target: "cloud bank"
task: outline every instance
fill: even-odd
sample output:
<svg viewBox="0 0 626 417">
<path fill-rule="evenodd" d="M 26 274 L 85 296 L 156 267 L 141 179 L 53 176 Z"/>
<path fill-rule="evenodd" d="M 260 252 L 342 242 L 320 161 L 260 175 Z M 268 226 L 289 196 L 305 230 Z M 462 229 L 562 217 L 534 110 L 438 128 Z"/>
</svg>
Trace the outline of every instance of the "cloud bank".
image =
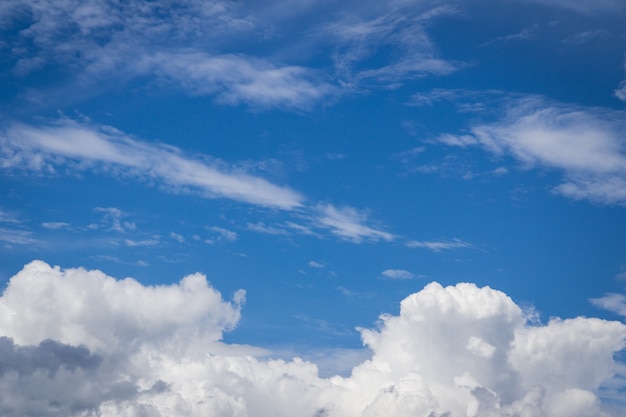
<svg viewBox="0 0 626 417">
<path fill-rule="evenodd" d="M 297 358 L 288 361 L 267 359 L 259 348 L 221 343 L 223 333 L 237 324 L 244 299 L 244 292 L 237 292 L 229 303 L 199 274 L 187 276 L 176 285 L 147 287 L 130 278 L 119 281 L 98 271 L 53 268 L 41 261 L 33 261 L 11 279 L 0 300 L 0 398 L 0 410 L 3 416 L 271 416 L 423 416 L 438 417 L 476 416 L 529 417 L 616 416 L 625 410 L 611 410 L 598 394 L 600 388 L 614 382 L 618 366 L 613 357 L 626 344 L 626 325 L 594 318 L 554 319 L 542 326 L 529 326 L 521 309 L 504 293 L 466 283 L 446 288 L 434 282 L 402 301 L 399 315 L 383 315 L 376 329 L 360 329 L 364 343 L 372 352 L 372 357 L 356 366 L 349 377 L 320 378 L 316 365 Z"/>
</svg>

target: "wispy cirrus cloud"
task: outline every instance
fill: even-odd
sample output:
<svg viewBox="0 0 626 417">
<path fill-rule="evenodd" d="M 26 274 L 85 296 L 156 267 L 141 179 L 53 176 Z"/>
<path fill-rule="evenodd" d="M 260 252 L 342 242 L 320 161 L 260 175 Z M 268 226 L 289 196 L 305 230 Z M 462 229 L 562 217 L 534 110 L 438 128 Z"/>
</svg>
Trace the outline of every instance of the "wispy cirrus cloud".
<svg viewBox="0 0 626 417">
<path fill-rule="evenodd" d="M 0 143 L 2 158 L 0 163 L 3 168 L 28 169 L 40 172 L 54 172 L 60 165 L 72 165 L 76 170 L 105 168 L 142 179 L 146 178 L 160 182 L 180 191 L 188 190 L 209 198 L 225 198 L 256 205 L 289 210 L 302 205 L 303 197 L 298 193 L 286 187 L 276 185 L 264 179 L 241 172 L 229 170 L 186 155 L 177 148 L 152 144 L 134 139 L 111 127 L 79 122 L 65 118 L 50 123 L 34 126 L 17 123 L 10 125 L 0 133 Z M 112 228 L 122 228 L 118 213 L 110 210 L 103 213 L 112 218 Z"/>
<path fill-rule="evenodd" d="M 505 105 L 505 114 L 499 121 L 473 125 L 467 134 L 445 134 L 438 137 L 438 141 L 446 145 L 460 147 L 478 146 L 499 157 L 511 157 L 524 168 L 542 167 L 563 172 L 564 181 L 553 188 L 554 192 L 579 200 L 583 199 L 606 204 L 626 204 L 626 139 L 623 134 L 626 124 L 626 113 L 606 109 L 586 108 L 550 102 L 537 96 L 512 100 Z"/>
<path fill-rule="evenodd" d="M 138 65 L 146 67 L 157 74 L 161 80 L 172 83 L 194 95 L 215 95 L 218 101 L 228 104 L 237 104 L 244 103 L 254 107 L 284 107 L 305 109 L 334 93 L 337 89 L 327 82 L 323 81 L 321 76 L 313 70 L 300 66 L 275 65 L 265 60 L 239 55 L 224 55 L 214 56 L 199 52 L 168 54 L 160 53 L 152 57 L 148 57 Z"/>
<path fill-rule="evenodd" d="M 423 248 L 428 249 L 435 252 L 439 252 L 445 250 L 468 248 L 472 248 L 474 246 L 470 243 L 466 242 L 459 239 L 452 239 L 450 240 L 422 241 L 410 240 L 405 243 L 406 246 L 410 248 Z"/>
<path fill-rule="evenodd" d="M 55 230 L 60 229 L 66 229 L 71 228 L 71 224 L 64 222 L 43 222 L 41 225 L 43 228 Z"/>
<path fill-rule="evenodd" d="M 623 294 L 611 293 L 599 298 L 593 298 L 590 300 L 592 304 L 603 309 L 610 311 L 626 318 L 626 296 Z"/>
<path fill-rule="evenodd" d="M 0 133 L 0 166 L 5 169 L 24 170 L 51 175 L 57 172 L 92 170 L 115 176 L 133 177 L 140 181 L 148 180 L 177 192 L 192 192 L 208 198 L 223 198 L 249 204 L 291 212 L 302 224 L 291 221 L 284 221 L 277 225 L 268 226 L 263 223 L 248 223 L 248 230 L 271 234 L 284 235 L 296 234 L 318 236 L 320 231 L 327 231 L 341 239 L 357 243 L 395 240 L 397 236 L 371 225 L 366 212 L 352 207 L 338 207 L 331 204 L 306 204 L 304 196 L 288 187 L 274 184 L 260 177 L 248 174 L 238 169 L 227 169 L 225 163 L 189 155 L 172 146 L 144 142 L 129 136 L 111 127 L 64 118 L 35 126 L 18 123 L 11 124 Z M 99 229 L 124 233 L 136 228 L 135 223 L 125 220 L 126 214 L 117 207 L 99 207 L 94 210 L 102 215 L 101 223 L 88 225 L 86 229 Z M 237 239 L 237 233 L 218 227 L 210 227 L 209 231 L 213 232 L 218 240 L 231 241 Z M 127 246 L 145 246 L 154 243 L 152 239 L 140 241 L 127 239 Z M 62 227 L 60 223 L 48 223 L 47 228 Z M 173 238 L 180 241 L 181 237 L 174 233 Z"/>
<path fill-rule="evenodd" d="M 425 23 L 429 20 L 441 15 L 455 13 L 455 8 L 446 6 L 433 7 L 430 3 L 418 4 L 414 2 L 395 2 L 378 7 L 371 7 L 378 13 L 350 13 L 323 27 L 321 36 L 330 38 L 336 51 L 333 56 L 336 75 L 341 84 L 353 87 L 365 82 L 374 82 L 390 85 L 401 84 L 403 80 L 428 75 L 446 75 L 457 70 L 458 65 L 439 57 L 425 29 Z M 368 59 L 377 55 L 383 48 L 393 48 L 395 59 L 379 61 L 379 65 L 365 64 Z"/>
<path fill-rule="evenodd" d="M 149 3 L 132 1 L 121 4 L 92 1 L 11 0 L 4 5 L 7 26 L 22 24 L 5 42 L 13 47 L 7 53 L 14 60 L 13 75 L 19 77 L 53 66 L 60 66 L 71 72 L 83 91 L 88 84 L 94 90 L 107 88 L 113 75 L 118 85 L 134 79 L 148 79 L 150 85 L 170 85 L 191 95 L 214 96 L 219 103 L 231 105 L 243 104 L 257 108 L 307 109 L 345 93 L 361 91 L 374 85 L 393 86 L 407 79 L 429 75 L 445 75 L 457 70 L 460 65 L 439 56 L 425 28 L 428 21 L 440 15 L 455 13 L 454 8 L 426 2 L 407 2 L 352 4 L 332 7 L 322 20 L 315 13 L 328 6 L 313 2 L 295 7 L 299 12 L 267 13 L 285 7 L 282 3 L 271 1 L 260 7 L 224 0 L 208 2 L 186 0 L 174 7 L 165 7 L 158 2 Z M 264 53 L 251 53 L 249 48 L 241 48 L 242 34 L 262 45 L 266 33 L 276 31 L 281 37 L 293 39 L 283 51 L 271 47 Z M 308 57 L 315 50 L 323 51 L 324 60 L 303 59 L 302 48 Z M 292 27 L 294 19 L 302 23 L 295 36 Z M 380 53 L 390 48 L 393 54 Z"/>
<path fill-rule="evenodd" d="M 15 245 L 26 245 L 41 244 L 42 242 L 35 238 L 33 232 L 29 230 L 10 228 L 0 227 L 0 242 L 4 242 L 5 244 L 10 246 Z"/>
<path fill-rule="evenodd" d="M 610 12 L 619 10 L 624 8 L 624 3 L 619 0 L 521 0 L 521 1 L 544 4 L 544 5 L 570 9 L 582 13 Z"/>
<path fill-rule="evenodd" d="M 219 0 L 209 2 L 186 0 L 173 7 L 156 2 L 149 3 L 133 1 L 123 3 L 58 1 L 11 0 L 4 5 L 5 15 L 9 15 L 3 25 L 10 27 L 18 22 L 27 27 L 13 33 L 7 41 L 12 47 L 8 54 L 14 59 L 14 75 L 19 77 L 51 66 L 61 66 L 72 72 L 83 88 L 88 85 L 97 90 L 101 80 L 114 78 L 121 83 L 140 77 L 159 80 L 193 95 L 215 96 L 218 102 L 225 104 L 244 104 L 261 108 L 273 107 L 308 108 L 333 93 L 333 87 L 311 68 L 296 66 L 245 54 L 231 52 L 230 40 L 240 34 L 263 30 L 256 18 L 248 15 L 247 9 L 231 1 Z M 207 44 L 223 46 L 221 48 L 206 48 Z"/>
<path fill-rule="evenodd" d="M 336 207 L 330 204 L 320 204 L 315 208 L 317 212 L 315 216 L 314 220 L 320 227 L 329 229 L 331 233 L 343 239 L 357 243 L 368 241 L 391 241 L 397 238 L 392 234 L 368 225 L 368 217 L 366 213 L 355 209 L 351 207 Z"/>
<path fill-rule="evenodd" d="M 396 269 L 388 269 L 381 272 L 380 275 L 382 278 L 394 280 L 405 280 L 414 278 L 414 274 L 406 270 Z"/>
<path fill-rule="evenodd" d="M 626 102 L 626 79 L 620 83 L 620 84 L 618 88 L 614 90 L 614 95 L 621 101 L 622 101 Z M 626 58 L 624 62 L 624 68 L 626 72 Z"/>
</svg>

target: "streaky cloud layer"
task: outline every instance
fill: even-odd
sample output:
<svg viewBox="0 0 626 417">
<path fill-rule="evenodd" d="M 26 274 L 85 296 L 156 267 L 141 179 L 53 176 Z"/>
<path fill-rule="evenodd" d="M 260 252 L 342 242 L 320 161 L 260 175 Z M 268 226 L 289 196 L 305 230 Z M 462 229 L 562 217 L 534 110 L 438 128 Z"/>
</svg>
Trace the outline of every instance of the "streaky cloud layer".
<svg viewBox="0 0 626 417">
<path fill-rule="evenodd" d="M 46 172 L 52 172 L 63 163 L 74 163 L 76 168 L 105 167 L 114 172 L 118 170 L 127 175 L 158 180 L 179 190 L 191 189 L 208 197 L 220 197 L 263 206 L 289 210 L 302 205 L 303 196 L 286 187 L 276 185 L 264 179 L 241 172 L 229 171 L 220 166 L 187 156 L 176 147 L 152 144 L 134 139 L 111 127 L 82 123 L 65 118 L 39 126 L 14 123 L 4 130 L 0 135 L 1 167 L 28 169 Z"/>
<path fill-rule="evenodd" d="M 446 145 L 462 147 L 479 146 L 499 157 L 510 156 L 525 168 L 542 167 L 563 172 L 564 180 L 552 190 L 570 198 L 609 204 L 626 205 L 626 145 L 622 136 L 626 118 L 624 112 L 607 109 L 585 108 L 559 103 L 550 102 L 540 97 L 529 96 L 511 100 L 505 102 L 505 113 L 501 120 L 491 123 L 477 124 L 471 128 L 471 134 L 459 135 L 443 134 L 437 139 Z"/>
<path fill-rule="evenodd" d="M 626 324 L 592 318 L 554 319 L 544 325 L 530 325 L 521 309 L 501 291 L 466 283 L 446 287 L 434 282 L 402 301 L 399 315 L 383 315 L 376 329 L 360 329 L 364 343 L 372 352 L 371 358 L 356 366 L 349 377 L 319 378 L 317 365 L 295 358 L 289 361 L 269 359 L 264 349 L 221 343 L 223 332 L 232 329 L 239 320 L 245 293 L 238 291 L 229 303 L 199 274 L 189 275 L 174 285 L 146 286 L 130 278 L 117 280 L 99 271 L 54 268 L 41 261 L 33 261 L 12 278 L 0 300 L 0 350 L 16 361 L 0 369 L 0 386 L 5 394 L 0 400 L 0 410 L 4 416 L 296 416 L 503 416 L 537 417 L 616 416 L 598 394 L 601 387 L 611 386 L 619 366 L 613 356 L 626 345 Z"/>
</svg>

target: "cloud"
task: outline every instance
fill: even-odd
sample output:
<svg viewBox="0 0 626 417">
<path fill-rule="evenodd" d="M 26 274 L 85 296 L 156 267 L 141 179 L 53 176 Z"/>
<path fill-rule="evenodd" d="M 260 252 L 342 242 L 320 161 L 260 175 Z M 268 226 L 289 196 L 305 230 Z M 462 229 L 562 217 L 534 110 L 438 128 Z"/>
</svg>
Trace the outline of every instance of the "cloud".
<svg viewBox="0 0 626 417">
<path fill-rule="evenodd" d="M 510 156 L 526 168 L 540 167 L 562 171 L 565 182 L 554 187 L 553 191 L 575 199 L 584 199 L 607 204 L 626 204 L 626 160 L 625 139 L 622 133 L 626 124 L 624 113 L 605 109 L 581 108 L 548 102 L 538 97 L 530 97 L 509 102 L 503 120 L 488 124 L 479 124 L 472 127 L 469 134 L 459 135 L 442 134 L 437 140 L 447 145 L 460 147 L 479 146 L 499 157 Z"/>
<path fill-rule="evenodd" d="M 334 92 L 334 87 L 310 68 L 270 62 L 262 58 L 239 54 L 219 53 L 214 46 L 220 44 L 226 49 L 242 32 L 254 36 L 252 31 L 260 31 L 258 19 L 247 15 L 249 10 L 226 0 L 207 2 L 192 0 L 181 1 L 175 8 L 165 7 L 160 3 L 145 3 L 134 1 L 116 4 L 93 1 L 45 1 L 15 0 L 5 7 L 21 25 L 9 39 L 14 64 L 13 75 L 18 77 L 59 64 L 73 75 L 82 91 L 74 91 L 74 95 L 86 95 L 85 89 L 97 91 L 111 85 L 112 75 L 118 85 L 133 79 L 148 77 L 153 86 L 155 80 L 166 83 L 191 95 L 214 95 L 219 103 L 235 105 L 241 103 L 260 108 L 281 107 L 302 109 L 308 108 Z M 207 45 L 211 45 L 211 53 L 207 52 Z M 7 25 L 15 24 L 9 19 Z"/>
<path fill-rule="evenodd" d="M 406 246 L 412 248 L 425 248 L 435 252 L 438 252 L 443 250 L 447 250 L 465 248 L 471 248 L 472 245 L 459 239 L 454 239 L 450 240 L 430 241 L 417 241 L 413 240 L 406 242 Z"/>
<path fill-rule="evenodd" d="M 325 268 L 325 265 L 319 262 L 315 261 L 311 260 L 313 261 L 309 261 L 307 265 L 312 268 L 318 268 L 316 269 Z"/>
<path fill-rule="evenodd" d="M 616 11 L 623 8 L 623 3 L 618 0 L 524 0 L 527 2 L 540 3 L 549 6 L 553 6 L 571 9 L 581 13 L 588 13 L 607 12 Z"/>
<path fill-rule="evenodd" d="M 459 65 L 440 57 L 425 30 L 426 23 L 437 16 L 454 13 L 454 7 L 439 6 L 430 1 L 330 5 L 324 2 L 298 2 L 288 7 L 293 10 L 285 14 L 285 4 L 271 0 L 260 5 L 220 0 L 209 2 L 184 0 L 174 8 L 157 3 L 146 4 L 135 0 L 120 4 L 106 3 L 90 0 L 78 3 L 72 0 L 55 1 L 9 0 L 4 7 L 5 25 L 15 28 L 7 42 L 11 45 L 12 75 L 19 78 L 34 72 L 60 66 L 73 76 L 57 95 L 73 91 L 72 96 L 90 94 L 137 79 L 147 82 L 149 87 L 169 85 L 191 95 L 214 96 L 218 103 L 232 105 L 243 104 L 256 108 L 308 109 L 324 101 L 352 91 L 363 91 L 367 84 L 394 86 L 408 79 L 430 75 L 446 75 L 457 70 Z M 290 40 L 287 45 L 279 47 L 263 40 L 272 38 L 271 34 Z M 242 50 L 255 51 L 247 54 L 241 53 L 243 37 L 254 40 L 254 49 L 244 45 Z"/>
<path fill-rule="evenodd" d="M 102 222 L 103 226 L 109 230 L 118 232 L 123 233 L 136 228 L 136 225 L 132 222 L 122 221 L 122 218 L 126 216 L 124 212 L 118 208 L 112 207 L 107 208 L 97 207 L 95 211 L 103 214 L 103 218 Z"/>
<path fill-rule="evenodd" d="M 223 228 L 215 226 L 210 226 L 212 227 L 207 227 L 208 230 L 213 232 L 218 235 L 217 236 L 216 240 L 221 241 L 233 242 L 238 239 L 238 235 L 236 232 Z"/>
<path fill-rule="evenodd" d="M 288 235 L 289 233 L 287 230 L 267 225 L 261 221 L 257 223 L 247 223 L 247 229 L 255 232 L 273 235 Z"/>
<path fill-rule="evenodd" d="M 18 224 L 22 222 L 18 219 L 18 217 L 11 213 L 8 213 L 0 209 L 0 223 Z"/>
<path fill-rule="evenodd" d="M 343 239 L 358 243 L 365 241 L 391 241 L 395 239 L 395 235 L 371 227 L 366 224 L 368 219 L 366 214 L 351 207 L 346 207 L 338 208 L 329 204 L 321 204 L 316 207 L 318 213 L 315 220 L 320 227 L 330 229 L 331 233 Z"/>
<path fill-rule="evenodd" d="M 267 107 L 289 107 L 305 109 L 324 98 L 333 94 L 334 87 L 320 79 L 313 70 L 297 66 L 277 66 L 263 60 L 239 55 L 229 55 L 213 56 L 203 53 L 179 53 L 174 55 L 170 54 L 160 54 L 146 59 L 138 65 L 150 68 L 164 81 L 172 82 L 188 91 L 193 95 L 216 95 L 219 102 L 229 104 L 245 103 L 252 106 Z"/>
<path fill-rule="evenodd" d="M 173 232 L 170 232 L 170 239 L 171 237 L 174 241 L 175 240 L 180 243 L 185 243 L 185 238 L 181 235 L 177 233 Z"/>
<path fill-rule="evenodd" d="M 166 286 L 145 286 L 132 279 L 117 280 L 95 270 L 54 268 L 37 260 L 12 277 L 0 301 L 0 386 L 4 394 L 0 399 L 2 416 L 111 416 L 128 415 L 158 416 L 173 415 L 231 417 L 294 416 L 367 417 L 427 415 L 433 417 L 490 416 L 623 416 L 623 410 L 604 403 L 601 387 L 618 384 L 621 364 L 615 362 L 614 355 L 626 346 L 626 324 L 592 318 L 554 319 L 544 325 L 528 325 L 521 309 L 504 293 L 466 283 L 448 287 L 432 283 L 401 301 L 399 315 L 383 315 L 377 329 L 360 329 L 364 343 L 370 352 L 329 353 L 327 360 L 310 352 L 305 353 L 329 367 L 346 355 L 356 364 L 349 373 L 341 366 L 342 376 L 319 377 L 317 365 L 298 358 L 289 360 L 267 359 L 267 351 L 249 346 L 220 343 L 223 332 L 233 328 L 239 320 L 243 293 L 238 292 L 229 303 L 198 274 L 187 276 L 180 283 Z"/>
<path fill-rule="evenodd" d="M 71 227 L 72 226 L 68 223 L 64 222 L 45 222 L 41 224 L 41 226 L 47 229 L 54 229 L 52 230 L 61 229 L 67 229 Z"/>
<path fill-rule="evenodd" d="M 508 35 L 502 36 L 497 37 L 480 45 L 482 47 L 504 42 L 517 41 L 524 41 L 532 39 L 537 36 L 537 25 L 533 25 L 533 26 L 529 28 L 525 28 L 516 33 Z"/>
<path fill-rule="evenodd" d="M 610 293 L 603 297 L 591 299 L 592 304 L 596 306 L 612 312 L 621 316 L 626 317 L 626 296 L 622 294 Z"/>
<path fill-rule="evenodd" d="M 412 279 L 415 275 L 410 272 L 405 270 L 389 269 L 388 270 L 384 270 L 380 275 L 385 278 L 395 280 L 401 280 Z"/>
<path fill-rule="evenodd" d="M 252 204 L 288 210 L 302 205 L 303 197 L 291 189 L 273 184 L 261 178 L 241 172 L 229 171 L 215 164 L 211 164 L 185 155 L 178 149 L 170 146 L 152 144 L 134 139 L 111 127 L 82 123 L 65 118 L 39 126 L 31 126 L 18 123 L 13 124 L 0 133 L 1 167 L 27 169 L 39 172 L 53 172 L 61 166 L 68 165 L 77 170 L 86 169 L 97 169 L 159 182 L 176 190 L 195 192 L 209 198 L 226 198 Z M 106 214 L 112 219 L 114 230 L 123 229 L 116 214 L 110 211 Z"/>
<path fill-rule="evenodd" d="M 32 232 L 28 230 L 0 227 L 0 242 L 4 242 L 9 245 L 15 244 L 20 245 L 32 245 L 41 243 L 38 239 L 34 238 Z"/>
<path fill-rule="evenodd" d="M 395 2 L 391 4 L 368 8 L 361 15 L 358 11 L 346 13 L 344 17 L 323 26 L 319 32 L 321 37 L 327 37 L 336 50 L 333 56 L 336 75 L 342 85 L 353 87 L 358 87 L 360 83 L 371 81 L 388 85 L 396 85 L 407 79 L 429 75 L 447 75 L 457 70 L 457 65 L 438 57 L 430 39 L 424 28 L 426 21 L 441 15 L 456 13 L 452 7 L 433 7 L 429 1 L 419 4 L 415 2 Z M 371 66 L 370 58 L 386 48 L 392 49 L 394 58 L 382 61 L 378 66 Z"/>
<path fill-rule="evenodd" d="M 136 240 L 127 239 L 124 241 L 127 246 L 132 247 L 138 247 L 145 246 L 143 247 L 157 246 L 161 244 L 160 237 L 155 235 L 152 239 Z"/>
<path fill-rule="evenodd" d="M 626 80 L 625 80 L 621 82 L 619 87 L 615 90 L 614 91 L 614 95 L 620 100 L 626 102 Z M 624 62 L 624 67 L 626 71 L 626 59 Z"/>
</svg>

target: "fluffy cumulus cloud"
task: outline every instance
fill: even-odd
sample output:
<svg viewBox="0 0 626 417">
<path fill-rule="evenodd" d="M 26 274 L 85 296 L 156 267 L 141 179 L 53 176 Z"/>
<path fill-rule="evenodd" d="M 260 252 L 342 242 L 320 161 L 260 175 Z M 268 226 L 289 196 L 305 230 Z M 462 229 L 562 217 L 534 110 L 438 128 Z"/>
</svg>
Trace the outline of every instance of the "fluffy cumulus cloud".
<svg viewBox="0 0 626 417">
<path fill-rule="evenodd" d="M 574 199 L 584 199 L 607 204 L 626 204 L 626 139 L 623 134 L 626 123 L 625 113 L 605 109 L 583 108 L 548 102 L 538 97 L 528 97 L 509 102 L 503 119 L 498 122 L 474 125 L 468 135 L 442 135 L 437 139 L 446 145 L 462 147 L 479 146 L 499 157 L 511 157 L 525 168 L 539 167 L 557 170 L 564 174 L 564 182 L 554 187 L 554 191 Z"/>
<path fill-rule="evenodd" d="M 502 292 L 465 283 L 445 288 L 435 282 L 402 301 L 399 316 L 383 315 L 377 329 L 361 329 L 363 342 L 372 352 L 371 358 L 354 367 L 350 376 L 319 377 L 317 365 L 295 358 L 289 361 L 267 359 L 263 350 L 254 347 L 221 343 L 222 334 L 237 324 L 245 294 L 238 292 L 228 302 L 199 274 L 189 275 L 175 285 L 146 287 L 132 279 L 117 280 L 98 271 L 54 268 L 37 260 L 12 277 L 0 300 L 0 409 L 3 416 L 259 416 L 436 416 L 555 417 L 620 415 L 606 407 L 598 391 L 615 380 L 618 367 L 612 356 L 625 346 L 626 326 L 620 323 L 588 318 L 555 319 L 542 326 L 529 326 L 521 309 Z"/>
</svg>

